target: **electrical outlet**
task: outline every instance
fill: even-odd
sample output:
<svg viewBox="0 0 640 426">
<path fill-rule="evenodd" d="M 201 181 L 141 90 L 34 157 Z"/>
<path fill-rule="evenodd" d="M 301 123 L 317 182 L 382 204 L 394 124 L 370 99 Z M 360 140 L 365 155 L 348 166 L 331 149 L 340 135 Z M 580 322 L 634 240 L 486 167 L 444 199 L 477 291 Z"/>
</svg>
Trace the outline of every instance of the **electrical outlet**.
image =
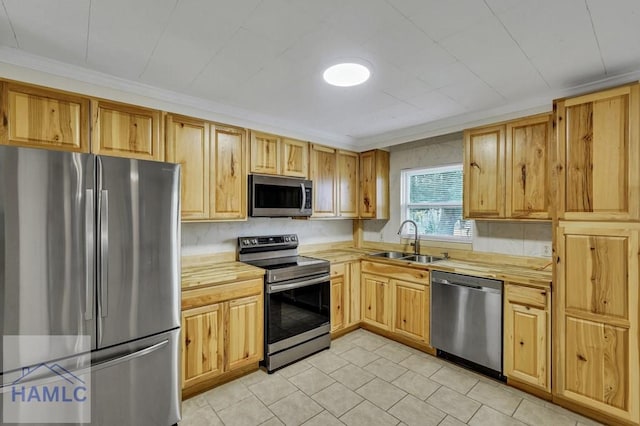
<svg viewBox="0 0 640 426">
<path fill-rule="evenodd" d="M 551 257 L 552 255 L 552 246 L 549 244 L 547 244 L 543 246 L 543 255 L 546 257 Z"/>
</svg>

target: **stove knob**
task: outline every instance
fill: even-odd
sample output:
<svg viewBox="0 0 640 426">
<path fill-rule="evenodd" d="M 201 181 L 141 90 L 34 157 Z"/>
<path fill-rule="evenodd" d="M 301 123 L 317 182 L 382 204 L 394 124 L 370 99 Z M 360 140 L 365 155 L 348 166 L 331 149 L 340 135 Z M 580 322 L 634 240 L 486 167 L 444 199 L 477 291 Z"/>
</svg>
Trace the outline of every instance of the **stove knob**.
<svg viewBox="0 0 640 426">
<path fill-rule="evenodd" d="M 250 242 L 254 245 L 257 245 L 258 243 L 257 239 L 254 239 Z"/>
<path fill-rule="evenodd" d="M 242 242 L 243 245 L 247 246 L 249 245 L 249 241 L 248 239 L 244 239 Z"/>
<path fill-rule="evenodd" d="M 287 236 L 285 236 L 284 239 L 285 242 L 289 242 L 290 240 L 291 239 Z"/>
<path fill-rule="evenodd" d="M 291 241 L 295 242 L 297 238 L 295 237 L 297 236 L 293 235 L 291 237 Z"/>
</svg>

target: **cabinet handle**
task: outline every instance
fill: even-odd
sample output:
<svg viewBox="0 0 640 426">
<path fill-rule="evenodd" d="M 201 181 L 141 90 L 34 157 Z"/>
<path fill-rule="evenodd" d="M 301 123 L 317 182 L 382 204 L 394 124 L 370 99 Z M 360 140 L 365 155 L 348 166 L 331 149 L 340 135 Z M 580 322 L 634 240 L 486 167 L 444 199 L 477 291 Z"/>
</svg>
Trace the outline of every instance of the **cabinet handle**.
<svg viewBox="0 0 640 426">
<path fill-rule="evenodd" d="M 522 165 L 521 170 L 521 175 L 523 192 L 526 192 L 526 177 L 527 179 L 526 165 Z"/>
<path fill-rule="evenodd" d="M 474 161 L 470 163 L 471 168 L 472 167 L 474 167 L 478 168 L 479 171 L 482 171 L 481 167 Z"/>
</svg>

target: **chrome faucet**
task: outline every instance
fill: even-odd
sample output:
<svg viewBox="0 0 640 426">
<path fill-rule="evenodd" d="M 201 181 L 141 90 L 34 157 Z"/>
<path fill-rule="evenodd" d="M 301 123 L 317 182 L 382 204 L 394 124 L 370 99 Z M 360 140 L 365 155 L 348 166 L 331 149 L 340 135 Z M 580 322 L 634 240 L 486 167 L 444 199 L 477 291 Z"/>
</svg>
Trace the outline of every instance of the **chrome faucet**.
<svg viewBox="0 0 640 426">
<path fill-rule="evenodd" d="M 406 220 L 401 223 L 401 224 L 397 233 L 399 235 L 401 235 L 401 232 L 403 228 L 406 223 L 410 223 L 413 224 L 414 228 L 414 243 L 410 244 L 414 246 L 414 254 L 418 255 L 420 252 L 418 233 L 418 227 L 415 221 L 411 220 Z"/>
</svg>

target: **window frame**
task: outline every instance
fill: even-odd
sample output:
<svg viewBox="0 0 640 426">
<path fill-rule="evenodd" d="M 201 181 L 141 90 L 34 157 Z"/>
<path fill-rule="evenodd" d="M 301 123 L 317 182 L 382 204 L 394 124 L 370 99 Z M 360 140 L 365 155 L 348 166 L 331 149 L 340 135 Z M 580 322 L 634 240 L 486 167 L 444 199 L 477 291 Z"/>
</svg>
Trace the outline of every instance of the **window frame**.
<svg viewBox="0 0 640 426">
<path fill-rule="evenodd" d="M 410 197 L 409 193 L 410 189 L 409 181 L 411 176 L 430 173 L 436 174 L 451 171 L 463 171 L 463 167 L 462 163 L 456 163 L 447 165 L 419 167 L 401 170 L 401 219 L 403 221 L 409 218 L 408 212 L 410 208 L 460 207 L 463 212 L 464 195 L 460 202 L 420 203 L 409 203 Z M 473 240 L 473 225 L 470 236 L 464 236 L 432 235 L 426 234 L 418 234 L 418 238 L 422 240 L 440 241 L 445 242 L 470 244 Z M 406 233 L 406 231 L 400 236 L 403 238 L 413 238 L 413 233 Z M 461 181 L 462 189 L 465 187 Z"/>
</svg>

